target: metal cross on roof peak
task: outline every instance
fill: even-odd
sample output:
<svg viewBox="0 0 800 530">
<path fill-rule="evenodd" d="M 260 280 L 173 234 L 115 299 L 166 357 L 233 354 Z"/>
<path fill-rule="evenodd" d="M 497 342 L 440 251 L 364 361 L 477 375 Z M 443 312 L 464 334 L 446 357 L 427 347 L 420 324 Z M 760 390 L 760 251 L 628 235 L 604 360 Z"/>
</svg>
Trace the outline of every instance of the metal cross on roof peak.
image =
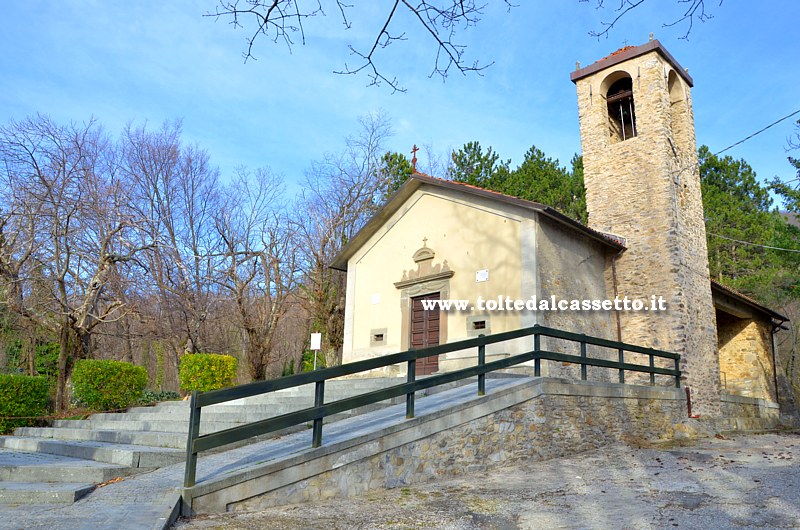
<svg viewBox="0 0 800 530">
<path fill-rule="evenodd" d="M 419 150 L 415 143 L 411 151 L 412 153 L 412 161 L 411 159 L 412 164 L 412 168 L 415 173 L 416 171 L 417 158 L 416 155 L 417 151 Z"/>
</svg>

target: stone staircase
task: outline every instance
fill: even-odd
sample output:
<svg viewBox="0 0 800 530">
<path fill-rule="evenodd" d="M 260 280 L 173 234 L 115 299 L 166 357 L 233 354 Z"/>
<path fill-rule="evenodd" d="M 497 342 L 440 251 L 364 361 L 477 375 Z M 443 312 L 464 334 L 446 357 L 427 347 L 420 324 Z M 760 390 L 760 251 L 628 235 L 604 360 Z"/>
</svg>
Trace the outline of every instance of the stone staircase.
<svg viewBox="0 0 800 530">
<path fill-rule="evenodd" d="M 135 407 L 124 413 L 98 413 L 85 420 L 57 420 L 49 427 L 28 427 L 16 429 L 13 436 L 0 437 L 0 504 L 57 504 L 72 503 L 91 492 L 97 485 L 116 478 L 153 470 L 184 460 L 190 413 L 188 401 L 163 402 L 151 407 Z M 203 409 L 200 428 L 201 435 L 314 406 L 314 385 L 305 385 L 268 394 L 211 406 Z M 371 378 L 327 381 L 325 390 L 326 403 L 399 383 L 397 379 Z M 327 423 L 387 406 L 402 400 L 388 401 L 325 418 Z M 240 445 L 304 429 L 306 425 L 245 442 Z"/>
</svg>

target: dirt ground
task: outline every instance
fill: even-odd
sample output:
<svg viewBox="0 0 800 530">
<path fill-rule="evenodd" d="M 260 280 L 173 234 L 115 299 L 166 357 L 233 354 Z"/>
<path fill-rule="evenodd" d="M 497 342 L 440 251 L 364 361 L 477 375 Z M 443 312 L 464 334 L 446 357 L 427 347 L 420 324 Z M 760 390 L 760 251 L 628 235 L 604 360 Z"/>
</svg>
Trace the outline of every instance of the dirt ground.
<svg viewBox="0 0 800 530">
<path fill-rule="evenodd" d="M 612 528 L 617 529 L 681 529 L 800 528 L 800 434 L 743 435 L 725 439 L 713 438 L 696 441 L 688 445 L 647 447 L 619 444 L 561 459 L 509 466 L 463 477 L 390 490 L 375 491 L 363 497 L 281 507 L 255 512 L 206 515 L 176 522 L 174 528 L 182 530 L 239 529 L 299 530 L 304 529 L 479 529 L 483 530 Z"/>
</svg>

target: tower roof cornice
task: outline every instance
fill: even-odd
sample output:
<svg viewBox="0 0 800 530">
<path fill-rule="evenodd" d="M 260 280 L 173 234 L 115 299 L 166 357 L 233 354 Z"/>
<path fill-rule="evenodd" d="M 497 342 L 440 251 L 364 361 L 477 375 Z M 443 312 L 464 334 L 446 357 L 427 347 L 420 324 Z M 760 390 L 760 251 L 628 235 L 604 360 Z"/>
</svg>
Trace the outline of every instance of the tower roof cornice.
<svg viewBox="0 0 800 530">
<path fill-rule="evenodd" d="M 657 38 L 639 46 L 627 46 L 592 64 L 583 68 L 577 69 L 570 74 L 571 81 L 575 84 L 579 80 L 623 62 L 648 53 L 654 51 L 660 54 L 690 86 L 693 86 L 693 79 L 688 73 L 663 46 Z"/>
</svg>

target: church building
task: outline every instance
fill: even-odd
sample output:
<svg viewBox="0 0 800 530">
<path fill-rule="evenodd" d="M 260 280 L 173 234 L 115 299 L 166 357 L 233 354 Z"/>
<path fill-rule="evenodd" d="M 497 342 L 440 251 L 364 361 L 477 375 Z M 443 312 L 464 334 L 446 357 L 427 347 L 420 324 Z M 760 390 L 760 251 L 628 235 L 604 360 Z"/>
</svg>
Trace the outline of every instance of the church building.
<svg viewBox="0 0 800 530">
<path fill-rule="evenodd" d="M 548 206 L 463 184 L 415 173 L 339 254 L 333 266 L 347 272 L 343 363 L 488 334 L 539 325 L 680 353 L 683 384 L 690 387 L 698 414 L 719 415 L 721 392 L 776 400 L 774 333 L 787 318 L 710 279 L 691 97 L 692 77 L 656 39 L 639 46 L 628 46 L 570 75 L 577 92 L 588 214 L 588 227 Z M 419 375 L 461 368 L 475 364 L 475 351 L 449 353 L 416 366 Z M 576 378 L 576 366 L 545 362 L 542 375 Z M 487 348 L 487 361 L 523 351 L 525 344 Z M 602 301 L 627 300 L 628 308 L 602 306 Z M 565 309 L 551 307 L 563 300 Z M 448 309 L 442 303 L 456 303 Z"/>
</svg>

